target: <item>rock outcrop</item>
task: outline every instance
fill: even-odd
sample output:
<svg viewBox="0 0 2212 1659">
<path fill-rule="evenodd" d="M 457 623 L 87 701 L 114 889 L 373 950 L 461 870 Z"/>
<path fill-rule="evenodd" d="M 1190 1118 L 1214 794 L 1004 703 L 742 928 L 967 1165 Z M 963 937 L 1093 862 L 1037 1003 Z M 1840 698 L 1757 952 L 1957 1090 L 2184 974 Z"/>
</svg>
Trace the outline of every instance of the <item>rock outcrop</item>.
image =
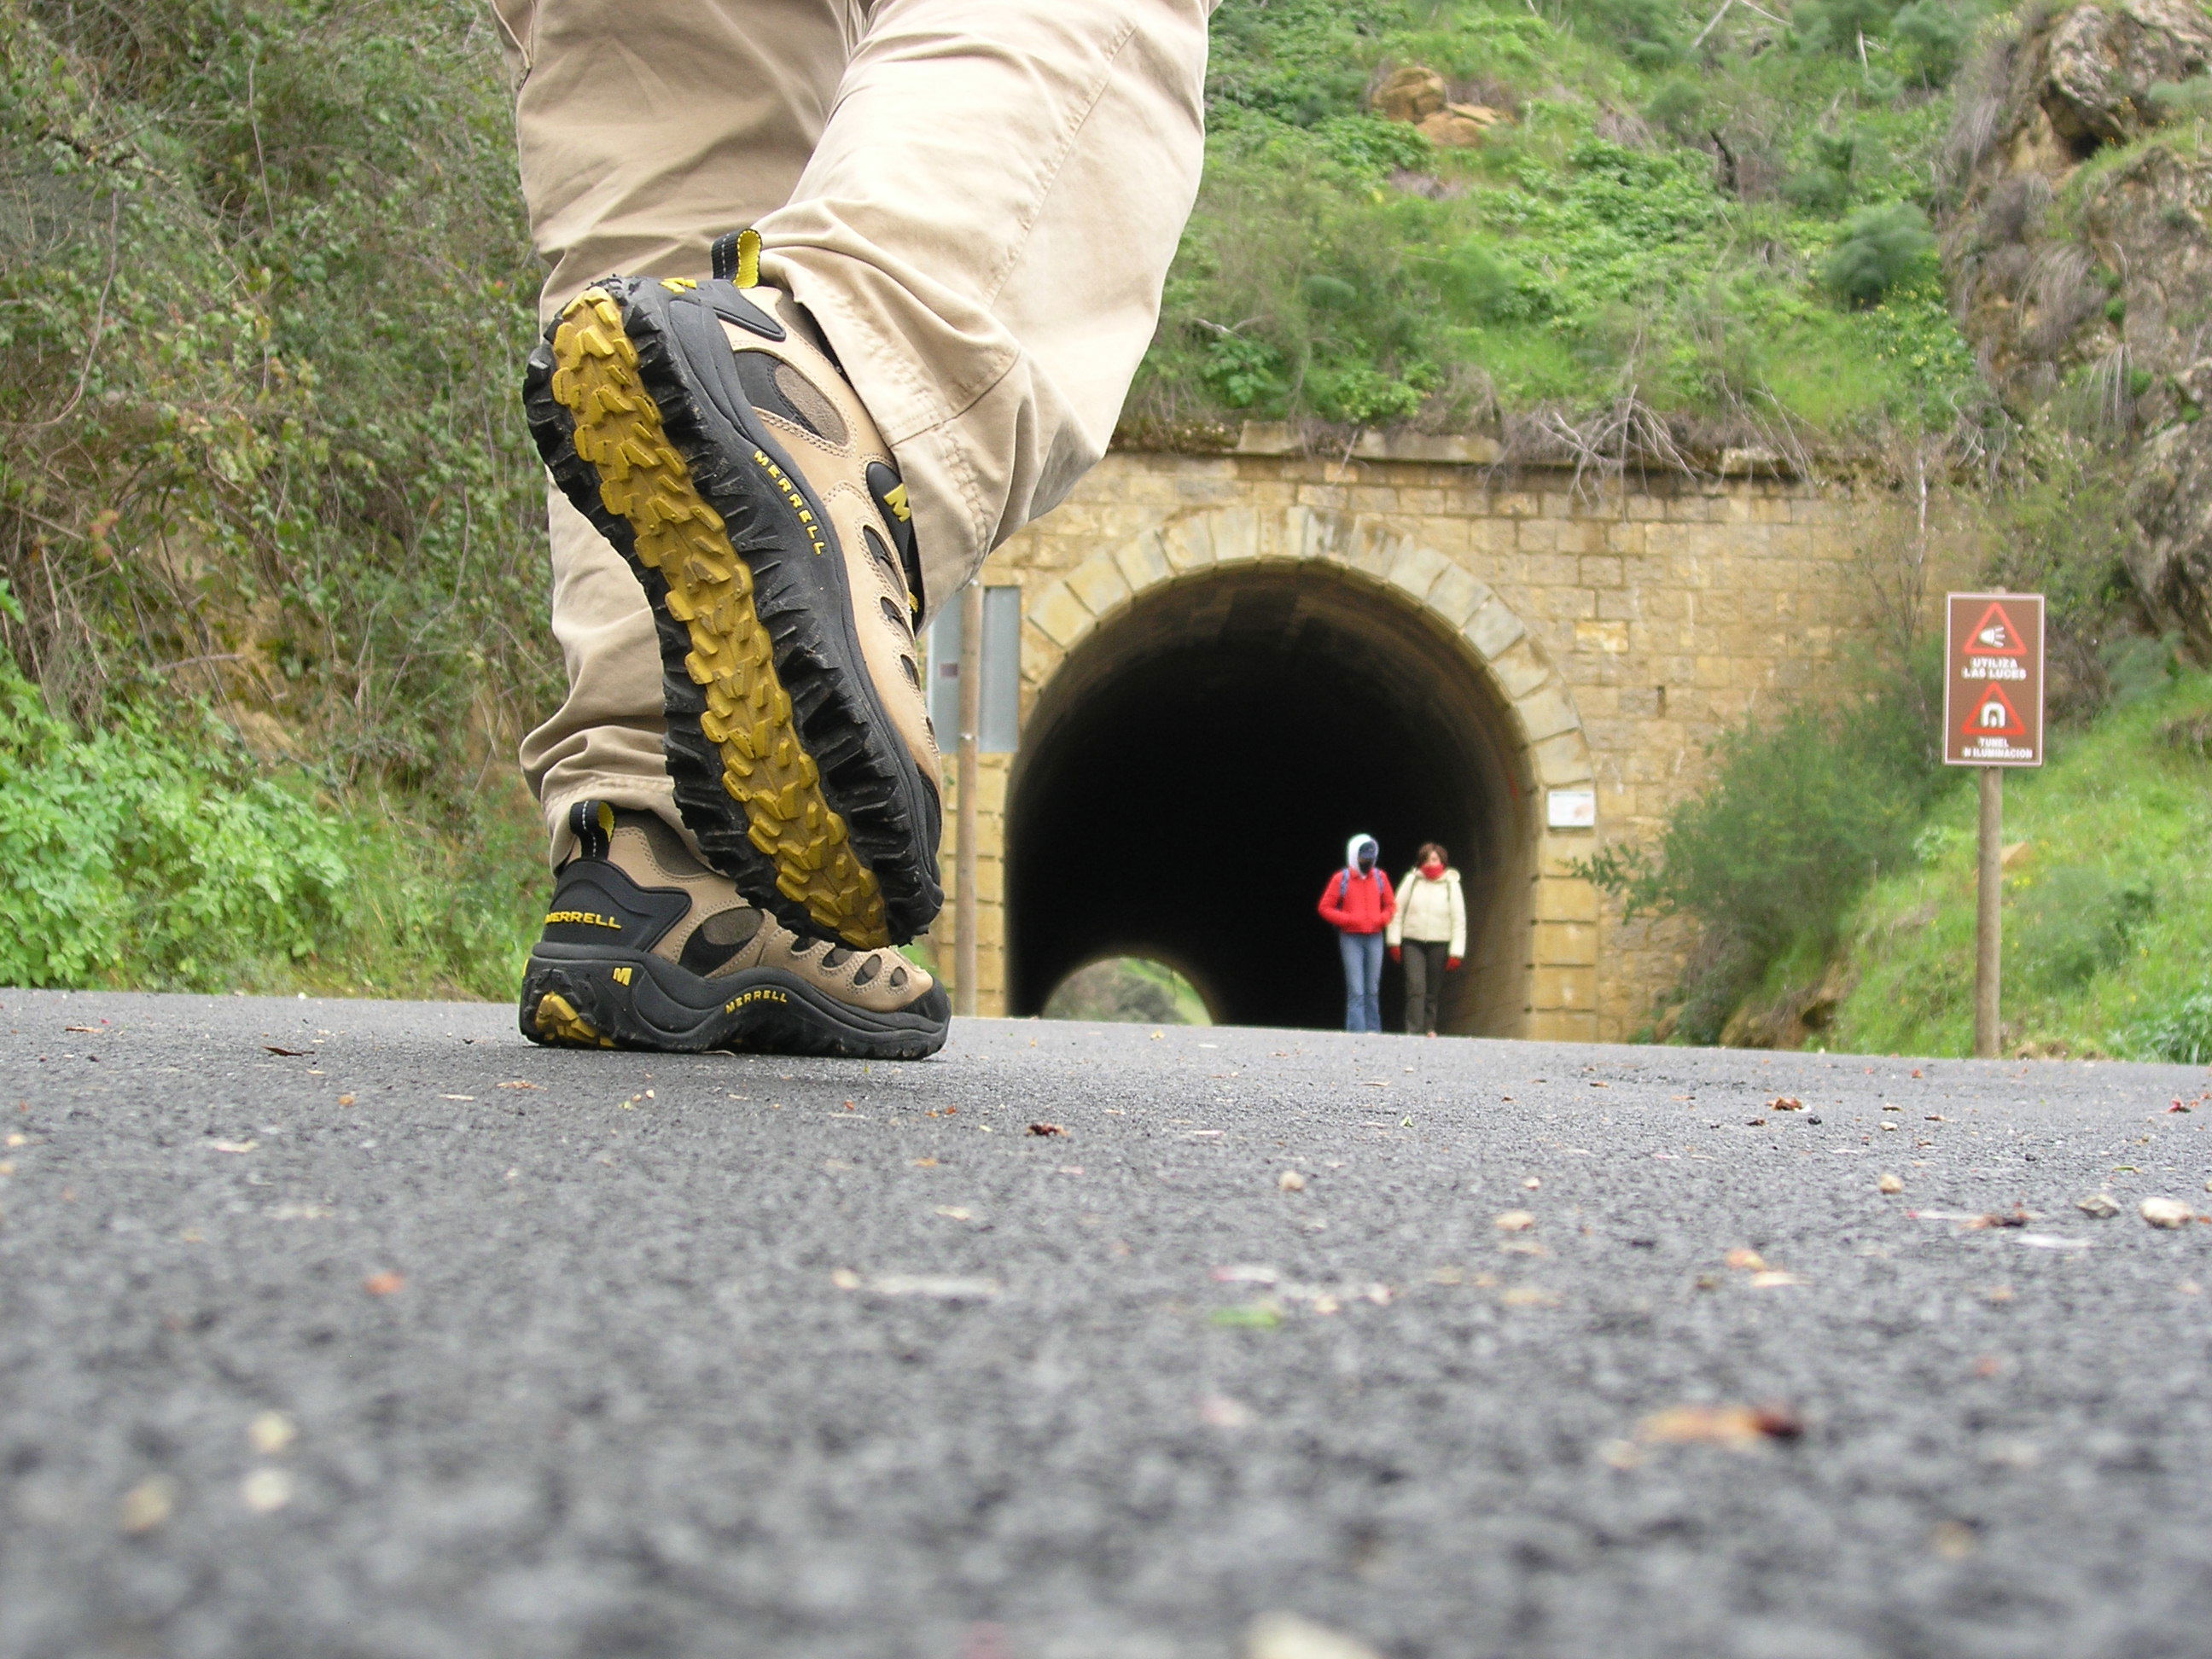
<svg viewBox="0 0 2212 1659">
<path fill-rule="evenodd" d="M 1386 120 L 1415 125 L 1443 110 L 1449 96 L 1446 82 L 1440 73 L 1425 65 L 1411 64 L 1395 68 L 1376 81 L 1368 98 L 1370 112 Z"/>
<path fill-rule="evenodd" d="M 2000 394 L 2022 410 L 2067 392 L 2091 415 L 2129 435 L 2130 574 L 2156 623 L 2184 631 L 2200 654 L 2212 654 L 2212 423 L 2200 418 L 2212 404 L 2212 166 L 2201 125 L 2212 60 L 2212 19 L 2189 0 L 2123 0 L 2058 11 L 1992 50 L 1978 66 L 1980 87 L 1963 92 L 1952 153 L 1959 191 L 1944 227 L 1945 257 L 1962 325 Z"/>
<path fill-rule="evenodd" d="M 1385 119 L 1414 125 L 1432 143 L 1444 149 L 1472 149 L 1480 147 L 1490 128 L 1511 122 L 1510 113 L 1487 105 L 1451 100 L 1445 78 L 1426 65 L 1413 64 L 1392 69 L 1376 82 L 1369 94 L 1370 111 Z"/>
</svg>

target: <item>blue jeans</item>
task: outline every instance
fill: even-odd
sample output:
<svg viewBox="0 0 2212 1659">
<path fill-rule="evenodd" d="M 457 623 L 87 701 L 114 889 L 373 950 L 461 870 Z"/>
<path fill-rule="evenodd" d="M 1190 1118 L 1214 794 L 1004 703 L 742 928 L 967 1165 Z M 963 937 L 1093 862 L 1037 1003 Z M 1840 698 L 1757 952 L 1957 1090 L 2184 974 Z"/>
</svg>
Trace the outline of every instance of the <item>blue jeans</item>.
<svg viewBox="0 0 2212 1659">
<path fill-rule="evenodd" d="M 1379 1009 L 1379 987 L 1386 941 L 1382 933 L 1362 933 L 1340 932 L 1340 945 L 1346 985 L 1346 1030 L 1354 1032 L 1382 1030 Z"/>
</svg>

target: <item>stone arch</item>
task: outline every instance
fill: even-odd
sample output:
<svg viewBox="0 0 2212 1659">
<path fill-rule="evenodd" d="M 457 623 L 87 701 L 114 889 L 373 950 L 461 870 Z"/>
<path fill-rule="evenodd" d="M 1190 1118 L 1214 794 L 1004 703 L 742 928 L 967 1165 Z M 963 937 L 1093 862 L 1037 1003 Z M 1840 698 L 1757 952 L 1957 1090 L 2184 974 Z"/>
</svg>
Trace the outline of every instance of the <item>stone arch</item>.
<svg viewBox="0 0 2212 1659">
<path fill-rule="evenodd" d="M 1097 552 L 1025 597 L 1023 666 L 1025 715 L 1047 710 L 1064 668 L 1092 641 L 1175 584 L 1196 586 L 1237 571 L 1306 567 L 1411 612 L 1490 689 L 1496 705 L 1497 745 L 1515 783 L 1526 886 L 1516 925 L 1526 928 L 1519 964 L 1524 989 L 1516 1020 L 1484 1019 L 1487 1034 L 1578 1037 L 1591 1034 L 1595 998 L 1595 893 L 1566 866 L 1589 842 L 1564 846 L 1545 827 L 1547 791 L 1593 786 L 1591 751 L 1571 691 L 1520 615 L 1465 563 L 1371 517 L 1291 505 L 1273 511 L 1229 506 L 1189 511 Z M 1008 810 L 1018 812 L 1024 738 Z"/>
</svg>

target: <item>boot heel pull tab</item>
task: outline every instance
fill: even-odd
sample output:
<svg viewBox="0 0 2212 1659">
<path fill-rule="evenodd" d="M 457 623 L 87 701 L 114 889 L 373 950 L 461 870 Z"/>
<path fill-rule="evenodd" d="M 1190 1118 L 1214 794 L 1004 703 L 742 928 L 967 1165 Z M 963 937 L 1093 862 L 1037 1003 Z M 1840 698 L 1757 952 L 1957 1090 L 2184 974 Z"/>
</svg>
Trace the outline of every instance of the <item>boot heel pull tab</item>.
<svg viewBox="0 0 2212 1659">
<path fill-rule="evenodd" d="M 757 231 L 749 228 L 740 232 L 727 233 L 715 240 L 711 247 L 712 270 L 715 280 L 728 282 L 741 290 L 758 285 L 761 239 Z"/>
<path fill-rule="evenodd" d="M 568 812 L 569 826 L 577 843 L 579 856 L 592 860 L 605 860 L 611 849 L 611 836 L 615 825 L 615 811 L 610 803 L 598 800 L 582 800 L 573 805 Z"/>
</svg>

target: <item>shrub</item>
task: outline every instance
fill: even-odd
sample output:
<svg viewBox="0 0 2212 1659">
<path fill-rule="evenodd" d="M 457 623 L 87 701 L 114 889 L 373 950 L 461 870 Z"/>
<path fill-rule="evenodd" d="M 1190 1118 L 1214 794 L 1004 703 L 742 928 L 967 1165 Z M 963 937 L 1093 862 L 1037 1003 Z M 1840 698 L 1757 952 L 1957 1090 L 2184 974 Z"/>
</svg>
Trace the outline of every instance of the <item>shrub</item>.
<svg viewBox="0 0 2212 1659">
<path fill-rule="evenodd" d="M 1435 381 L 1433 371 L 1417 364 L 1403 378 L 1389 375 L 1361 361 L 1339 367 L 1316 366 L 1310 372 L 1306 388 L 1316 411 L 1333 421 L 1361 425 L 1403 422 L 1418 411 Z"/>
<path fill-rule="evenodd" d="M 0 983 L 47 987 L 105 983 L 119 970 L 137 982 L 184 988 L 228 989 L 227 972 L 242 960 L 309 955 L 332 922 L 349 875 L 331 822 L 303 790 L 266 779 L 229 730 L 209 714 L 183 724 L 131 712 L 110 729 L 81 736 L 50 711 L 42 695 L 0 657 L 0 863 L 10 874 L 0 894 Z"/>
<path fill-rule="evenodd" d="M 1486 323 L 1540 321 L 1553 312 L 1550 288 L 1522 266 L 1494 252 L 1485 239 L 1470 235 L 1420 266 L 1438 296 L 1455 315 L 1468 320 Z"/>
<path fill-rule="evenodd" d="M 1899 730 L 1901 708 L 1855 710 L 1844 716 L 1799 707 L 1767 728 L 1749 724 L 1718 744 L 1714 781 L 1674 810 L 1663 837 L 1660 860 L 1646 877 L 1625 883 L 1597 875 L 1628 899 L 1631 909 L 1690 911 L 1771 954 L 1804 933 L 1830 930 L 1863 883 L 1876 871 L 1906 862 L 1926 791 L 1917 774 L 1923 764 L 1917 712 L 1909 728 Z"/>
<path fill-rule="evenodd" d="M 1893 61 L 1909 82 L 1925 88 L 1944 87 L 1955 76 L 1973 36 L 1975 17 L 1968 8 L 1936 0 L 1912 0 L 1896 12 L 1888 27 Z"/>
<path fill-rule="evenodd" d="M 1852 216 L 1822 270 L 1822 283 L 1834 296 L 1855 307 L 1864 307 L 1878 304 L 1891 289 L 1928 266 L 1936 246 L 1923 211 L 1907 203 L 1893 203 L 1860 210 Z"/>
<path fill-rule="evenodd" d="M 2139 600 L 2125 562 L 2135 527 L 2125 509 L 2126 468 L 2108 441 L 2087 440 L 2047 428 L 2030 434 L 2027 465 L 1996 504 L 1993 556 L 1986 574 L 1996 585 L 2047 596 L 2047 698 L 2051 718 L 2079 725 L 2116 699 L 2131 699 L 2166 683 L 2174 658 L 2172 648 L 2136 635 Z"/>
<path fill-rule="evenodd" d="M 1862 37 L 1879 40 L 1887 32 L 1897 10 L 1894 0 L 1804 0 L 1790 14 L 1799 46 L 1805 51 L 1856 53 Z"/>
<path fill-rule="evenodd" d="M 2212 761 L 2212 714 L 2200 714 L 2177 716 L 2162 722 L 2160 730 L 2161 738 L 2167 748 L 2189 759 L 2199 762 Z"/>
<path fill-rule="evenodd" d="M 1161 384 L 1180 379 L 1210 404 L 1262 416 L 1305 412 L 1352 424 L 1409 419 L 1441 380 L 1435 369 L 1443 307 L 1426 278 L 1428 270 L 1451 259 L 1424 245 L 1432 204 L 1410 198 L 1381 198 L 1315 171 L 1319 153 L 1310 139 L 1243 133 L 1218 137 L 1203 217 L 1193 226 L 1165 299 L 1162 343 L 1149 358 L 1139 400 L 1159 405 Z"/>
<path fill-rule="evenodd" d="M 1212 22 L 1213 52 L 1208 76 L 1208 97 L 1218 106 L 1225 103 L 1301 127 L 1313 127 L 1327 117 L 1355 108 L 1367 76 L 1355 48 L 1387 12 L 1396 9 L 1356 0 L 1349 5 L 1335 0 L 1274 0 L 1264 6 L 1233 3 L 1222 6 Z"/>
<path fill-rule="evenodd" d="M 293 4 L 289 0 L 136 0 L 132 5 L 0 4 L 0 563 L 27 613 L 0 625 L 0 643 L 70 718 L 99 720 L 106 700 L 139 697 L 149 664 L 183 665 L 176 686 L 221 692 L 274 715 L 347 776 L 465 791 L 471 769 L 451 736 L 490 710 L 511 717 L 556 695 L 558 660 L 543 636 L 544 477 L 524 428 L 509 371 L 533 339 L 534 268 L 514 184 L 508 94 L 493 30 L 465 0 Z"/>
<path fill-rule="evenodd" d="M 1231 410 L 1244 410 L 1279 397 L 1285 387 L 1282 355 L 1269 344 L 1225 331 L 1208 340 L 1201 375 Z"/>
<path fill-rule="evenodd" d="M 1648 71 L 1664 70 L 1681 60 L 1696 30 L 1681 6 L 1662 0 L 1573 0 L 1566 9 L 1569 18 L 1602 39 L 1610 40 L 1632 64 Z"/>
<path fill-rule="evenodd" d="M 1691 1041 L 1712 1041 L 1737 999 L 1782 952 L 1803 941 L 1825 950 L 1852 901 L 1877 873 L 1911 860 L 1915 833 L 1943 778 L 1929 757 L 1923 687 L 1903 676 L 1838 710 L 1795 707 L 1768 725 L 1748 722 L 1716 746 L 1714 774 L 1707 787 L 1672 810 L 1657 851 L 1614 847 L 1577 864 L 1577 872 L 1622 902 L 1626 920 L 1642 914 L 1690 915 L 1701 924 L 1705 942 L 1683 992 L 1686 999 L 1678 1030 Z"/>
<path fill-rule="evenodd" d="M 1850 202 L 1852 184 L 1847 173 L 1826 165 L 1816 164 L 1789 175 L 1780 188 L 1784 198 L 1804 213 L 1829 217 L 1841 211 Z"/>
<path fill-rule="evenodd" d="M 1885 314 L 1862 325 L 1818 303 L 1818 255 L 1766 205 L 1790 162 L 1807 173 L 1790 191 L 1804 212 L 1842 216 L 1858 200 L 1888 200 L 1923 180 L 1943 128 L 1936 103 L 1848 114 L 1848 133 L 1823 145 L 1806 136 L 1862 101 L 1868 80 L 1854 58 L 1756 49 L 1768 32 L 1741 11 L 1687 62 L 1656 69 L 1696 35 L 1713 8 L 1681 0 L 1571 0 L 1536 9 L 1480 0 L 1226 0 L 1216 15 L 1208 97 L 1208 158 L 1200 199 L 1169 283 L 1160 330 L 1127 403 L 1125 438 L 1148 441 L 1246 416 L 1346 422 L 1511 422 L 1545 410 L 1575 419 L 1630 395 L 1692 430 L 1784 414 L 1823 435 L 1950 427 L 1976 392 L 1975 364 L 1947 309 L 1933 260 L 1885 293 L 1886 271 L 1872 283 Z M 1472 151 L 1431 147 L 1413 127 L 1376 120 L 1347 78 L 1416 63 L 1435 70 L 1452 96 L 1514 112 Z"/>
<path fill-rule="evenodd" d="M 541 913 L 543 832 L 518 786 L 488 792 L 465 808 L 414 816 L 405 798 L 337 795 L 297 769 L 270 777 L 216 714 L 191 704 L 113 708 L 106 727 L 82 732 L 53 714 L 42 695 L 0 657 L 0 857 L 10 876 L 0 890 L 0 984 L 421 995 L 510 996 Z"/>
<path fill-rule="evenodd" d="M 1692 135 L 1707 104 L 1707 94 L 1697 82 L 1685 76 L 1665 80 L 1644 106 L 1644 118 L 1654 126 L 1680 140 Z"/>
<path fill-rule="evenodd" d="M 2025 981 L 2040 989 L 2059 992 L 2075 987 L 2124 958 L 2133 933 L 2155 910 L 2154 896 L 2143 883 L 2122 884 L 2101 870 L 2077 866 L 2061 868 L 2018 884 L 2010 943 Z"/>
<path fill-rule="evenodd" d="M 1802 211 L 1826 216 L 1839 213 L 1850 201 L 1860 145 L 1856 133 L 1813 135 L 1808 165 L 1789 177 L 1781 187 L 1783 196 Z"/>
<path fill-rule="evenodd" d="M 2178 1000 L 2161 1014 L 2137 1026 L 2130 1035 L 2130 1045 L 2137 1058 L 2192 1065 L 2212 1064 L 2212 990 L 2199 990 Z"/>
<path fill-rule="evenodd" d="M 2212 74 L 2200 74 L 2180 82 L 2157 82 L 2149 88 L 2148 100 L 2162 122 L 2201 119 L 2212 115 Z"/>
<path fill-rule="evenodd" d="M 2180 672 L 2179 635 L 2156 636 L 2128 635 L 2108 641 L 2099 653 L 2109 684 L 2109 702 L 2113 707 L 2124 707 L 2157 695 L 2172 684 Z"/>
<path fill-rule="evenodd" d="M 1378 179 L 1396 169 L 1417 169 L 1431 162 L 1435 154 L 1429 140 L 1414 127 L 1364 114 L 1330 118 L 1316 125 L 1315 131 L 1325 154 L 1340 167 L 1352 173 Z"/>
</svg>

